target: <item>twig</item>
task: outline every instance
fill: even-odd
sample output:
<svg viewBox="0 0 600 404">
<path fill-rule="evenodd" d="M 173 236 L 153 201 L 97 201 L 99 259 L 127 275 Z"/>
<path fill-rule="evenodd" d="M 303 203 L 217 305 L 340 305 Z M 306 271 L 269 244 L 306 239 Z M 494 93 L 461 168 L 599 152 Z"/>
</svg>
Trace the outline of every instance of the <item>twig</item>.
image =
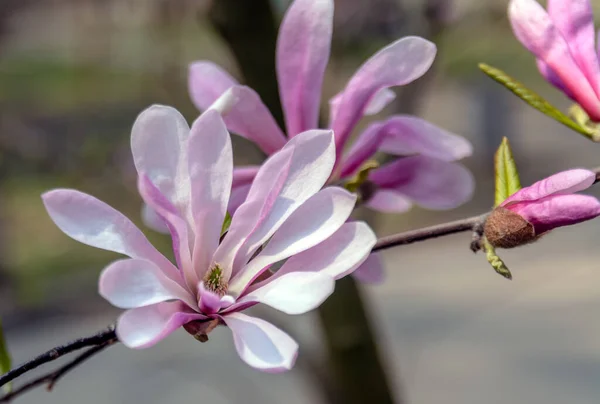
<svg viewBox="0 0 600 404">
<path fill-rule="evenodd" d="M 118 342 L 115 336 L 115 338 L 96 346 L 90 348 L 70 362 L 54 371 L 37 378 L 6 395 L 0 398 L 0 403 L 10 402 L 11 400 L 24 393 L 38 386 L 47 384 L 47 390 L 51 391 L 56 383 L 67 373 L 79 365 L 92 356 L 98 353 L 114 343 Z"/>
<path fill-rule="evenodd" d="M 64 345 L 52 349 L 21 365 L 5 374 L 0 377 L 0 387 L 1 387 L 25 373 L 34 369 L 44 364 L 55 360 L 65 355 L 83 348 L 91 346 L 95 347 L 105 345 L 109 342 L 115 342 L 118 340 L 116 335 L 114 326 L 110 326 L 109 328 L 93 335 L 89 337 L 80 338 Z"/>
<path fill-rule="evenodd" d="M 397 246 L 405 245 L 434 238 L 467 231 L 472 231 L 484 221 L 487 214 L 441 224 L 419 229 L 396 234 L 380 238 L 377 242 L 372 251 L 374 252 Z"/>
</svg>

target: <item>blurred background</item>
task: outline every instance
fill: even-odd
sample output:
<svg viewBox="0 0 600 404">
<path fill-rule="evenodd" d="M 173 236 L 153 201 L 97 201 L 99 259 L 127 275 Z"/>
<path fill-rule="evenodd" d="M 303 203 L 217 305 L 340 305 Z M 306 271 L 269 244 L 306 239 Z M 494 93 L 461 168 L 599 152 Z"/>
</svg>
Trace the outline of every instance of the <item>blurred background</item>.
<svg viewBox="0 0 600 404">
<path fill-rule="evenodd" d="M 222 10 L 251 0 L 0 0 L 0 313 L 15 364 L 68 340 L 95 332 L 114 320 L 119 312 L 97 295 L 97 275 L 116 255 L 82 245 L 62 235 L 45 214 L 39 195 L 50 188 L 73 187 L 99 197 L 141 224 L 134 170 L 129 149 L 129 132 L 136 115 L 151 103 L 172 104 L 191 121 L 198 115 L 187 95 L 187 65 L 194 60 L 212 59 L 241 79 L 251 78 L 259 93 L 273 85 L 275 77 L 247 72 L 232 49 L 230 14 Z M 363 296 L 390 385 L 398 403 L 597 403 L 600 396 L 600 296 L 599 229 L 597 221 L 554 232 L 533 246 L 501 253 L 515 278 L 511 283 L 495 274 L 482 255 L 473 255 L 468 248 L 470 234 L 463 234 L 386 251 L 387 279 L 383 285 L 364 287 Z M 533 59 L 514 38 L 506 18 L 506 0 L 336 0 L 333 53 L 325 80 L 324 100 L 335 94 L 363 61 L 384 45 L 404 35 L 422 35 L 436 42 L 440 50 L 433 69 L 418 81 L 397 91 L 398 98 L 379 118 L 396 112 L 416 114 L 469 139 L 475 146 L 474 156 L 464 161 L 478 179 L 475 199 L 457 210 L 433 212 L 415 208 L 405 215 L 376 215 L 362 211 L 380 236 L 488 211 L 493 201 L 492 155 L 502 136 L 510 138 L 524 185 L 564 168 L 600 166 L 600 147 L 537 113 L 477 70 L 478 61 L 501 68 L 565 110 L 570 102 L 539 78 Z M 286 375 L 262 374 L 244 365 L 235 353 L 228 330 L 217 328 L 207 344 L 200 344 L 181 331 L 145 352 L 117 346 L 90 360 L 59 383 L 51 394 L 41 389 L 20 398 L 21 403 L 184 403 L 332 403 L 318 365 L 326 354 L 318 321 L 312 313 L 298 317 L 283 316 L 265 308 L 254 312 L 275 322 L 301 342 L 299 365 Z M 269 38 L 289 2 L 272 0 L 266 25 L 257 15 L 241 16 L 245 27 Z M 259 163 L 263 157 L 253 145 L 236 136 L 233 147 L 237 163 Z M 256 43 L 247 51 L 271 57 L 266 42 Z M 145 232 L 166 253 L 170 247 L 166 237 Z"/>
</svg>

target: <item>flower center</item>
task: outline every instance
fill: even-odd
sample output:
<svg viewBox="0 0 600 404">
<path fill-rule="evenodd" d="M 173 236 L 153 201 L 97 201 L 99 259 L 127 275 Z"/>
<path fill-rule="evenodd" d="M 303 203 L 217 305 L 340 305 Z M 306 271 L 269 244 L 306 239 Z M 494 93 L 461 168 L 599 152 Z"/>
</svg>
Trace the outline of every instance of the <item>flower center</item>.
<svg viewBox="0 0 600 404">
<path fill-rule="evenodd" d="M 228 287 L 228 283 L 223 280 L 223 273 L 222 269 L 219 264 L 215 263 L 207 273 L 204 277 L 203 282 L 206 289 L 217 294 L 222 297 L 226 294 Z"/>
</svg>

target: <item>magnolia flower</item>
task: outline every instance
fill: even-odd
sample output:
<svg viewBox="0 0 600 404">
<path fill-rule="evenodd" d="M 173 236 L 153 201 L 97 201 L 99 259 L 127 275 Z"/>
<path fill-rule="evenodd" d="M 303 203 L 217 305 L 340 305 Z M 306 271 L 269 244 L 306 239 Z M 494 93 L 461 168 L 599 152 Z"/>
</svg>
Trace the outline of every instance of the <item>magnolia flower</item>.
<svg viewBox="0 0 600 404">
<path fill-rule="evenodd" d="M 596 176 L 593 172 L 582 169 L 573 169 L 556 174 L 518 191 L 509 197 L 492 212 L 486 222 L 484 229 L 484 233 L 489 242 L 495 247 L 510 248 L 522 245 L 534 241 L 542 235 L 555 228 L 575 224 L 592 219 L 600 215 L 600 202 L 594 197 L 586 195 L 578 195 L 573 193 L 589 188 L 595 181 Z"/>
<path fill-rule="evenodd" d="M 589 0 L 548 0 L 547 12 L 536 0 L 511 0 L 508 11 L 514 33 L 521 43 L 536 56 L 538 68 L 543 76 L 552 84 L 581 106 L 593 121 L 600 122 L 600 76 L 599 51 L 595 45 L 596 34 L 594 28 L 593 11 Z"/>
<path fill-rule="evenodd" d="M 447 209 L 455 207 L 470 199 L 474 186 L 473 178 L 469 171 L 454 161 L 469 155 L 473 152 L 469 142 L 415 116 L 398 115 L 381 122 L 376 122 L 367 127 L 349 151 L 343 153 L 353 130 L 363 116 L 378 113 L 394 99 L 395 94 L 388 88 L 408 84 L 425 74 L 435 58 L 436 48 L 433 43 L 418 37 L 405 37 L 382 49 L 362 65 L 350 80 L 345 88 L 330 100 L 329 127 L 334 130 L 337 155 L 334 169 L 328 183 L 343 182 L 357 173 L 365 162 L 377 152 L 381 151 L 403 157 L 371 172 L 368 179 L 377 186 L 365 203 L 372 208 L 386 212 L 406 212 L 414 203 L 430 209 Z M 277 43 L 277 74 L 287 134 L 282 131 L 256 92 L 240 84 L 219 66 L 207 61 L 194 62 L 189 68 L 189 90 L 193 101 L 200 110 L 214 108 L 221 112 L 229 130 L 254 142 L 269 156 L 279 150 L 303 131 L 318 128 L 321 91 L 325 70 L 329 59 L 334 5 L 332 0 L 297 0 L 292 3 L 282 22 Z M 259 167 L 241 167 L 234 171 L 234 188 L 230 208 L 232 212 L 245 198 Z"/>
<path fill-rule="evenodd" d="M 119 318 L 116 331 L 120 341 L 130 348 L 147 348 L 182 326 L 202 342 L 216 324 L 225 324 L 232 332 L 236 349 L 243 361 L 258 369 L 275 372 L 291 369 L 299 347 L 288 335 L 269 323 L 242 313 L 249 307 L 262 303 L 289 314 L 300 314 L 315 308 L 332 293 L 335 280 L 350 273 L 366 259 L 376 239 L 366 223 L 346 222 L 355 205 L 356 197 L 340 187 L 322 188 L 330 175 L 335 161 L 335 147 L 332 131 L 314 130 L 300 134 L 267 160 L 257 173 L 246 200 L 236 211 L 226 235 L 221 234 L 231 190 L 233 171 L 231 141 L 222 119 L 216 111 L 207 111 L 196 120 L 190 129 L 185 120 L 175 109 L 155 105 L 142 113 L 134 124 L 131 141 L 134 161 L 139 174 L 139 191 L 145 203 L 159 215 L 171 232 L 176 266 L 155 249 L 137 227 L 121 213 L 93 197 L 74 190 L 53 190 L 43 195 L 43 201 L 52 219 L 63 232 L 76 240 L 91 246 L 121 253 L 130 257 L 110 264 L 102 273 L 99 283 L 100 294 L 115 306 L 128 310 Z M 283 261 L 283 265 L 274 274 L 268 268 Z"/>
</svg>

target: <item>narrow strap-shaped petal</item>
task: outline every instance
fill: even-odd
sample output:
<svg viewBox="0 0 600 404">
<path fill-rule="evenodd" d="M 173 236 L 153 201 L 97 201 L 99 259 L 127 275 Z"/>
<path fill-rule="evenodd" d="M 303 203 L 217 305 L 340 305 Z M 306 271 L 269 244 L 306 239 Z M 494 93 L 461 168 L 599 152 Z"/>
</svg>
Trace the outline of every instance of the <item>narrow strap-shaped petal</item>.
<svg viewBox="0 0 600 404">
<path fill-rule="evenodd" d="M 188 88 L 190 96 L 195 106 L 201 111 L 208 109 L 222 94 L 230 88 L 239 84 L 232 76 L 219 66 L 209 61 L 197 61 L 190 64 L 188 72 Z"/>
<path fill-rule="evenodd" d="M 381 254 L 377 253 L 371 253 L 368 257 L 352 274 L 353 277 L 363 283 L 368 284 L 380 284 L 384 281 L 385 277 L 385 269 L 384 265 L 382 261 Z"/>
<path fill-rule="evenodd" d="M 384 139 L 385 133 L 385 122 L 376 122 L 369 125 L 358 137 L 342 160 L 341 169 L 339 176 L 341 179 L 352 175 L 371 157 L 376 153 Z"/>
<path fill-rule="evenodd" d="M 325 273 L 313 272 L 293 272 L 285 274 L 267 282 L 262 286 L 247 294 L 236 302 L 238 304 L 243 304 L 247 302 L 255 302 L 265 304 L 290 315 L 302 314 L 317 308 L 320 304 L 330 296 L 333 291 L 335 286 L 335 279 Z"/>
<path fill-rule="evenodd" d="M 570 98 L 575 100 L 573 94 L 567 87 L 553 70 L 543 61 L 539 59 L 536 59 L 536 63 L 539 71 L 546 80 L 557 88 Z"/>
<path fill-rule="evenodd" d="M 370 173 L 369 179 L 381 187 L 392 189 L 406 196 L 421 206 L 430 209 L 442 210 L 454 208 L 464 203 L 470 199 L 474 190 L 474 180 L 472 174 L 460 164 L 440 160 L 425 156 L 414 156 L 401 158 Z"/>
<path fill-rule="evenodd" d="M 277 124 L 271 113 L 255 91 L 246 86 L 237 85 L 230 88 L 208 108 L 210 109 L 216 109 L 222 116 L 229 130 L 254 142 L 268 155 L 269 155 L 280 149 L 285 144 L 286 139 L 283 133 Z"/>
<path fill-rule="evenodd" d="M 234 168 L 233 173 L 233 177 L 232 186 L 234 187 L 244 185 L 251 184 L 259 170 L 260 170 L 260 166 L 238 166 Z"/>
<path fill-rule="evenodd" d="M 268 216 L 283 188 L 287 179 L 293 156 L 293 149 L 285 149 L 270 157 L 264 164 L 253 183 L 245 201 L 234 213 L 229 230 L 214 254 L 213 261 L 222 267 L 224 280 L 228 281 L 232 273 L 235 258 L 244 243 L 252 232 L 256 230 Z"/>
<path fill-rule="evenodd" d="M 233 214 L 241 204 L 245 201 L 253 181 L 261 166 L 239 166 L 234 168 L 233 174 L 232 189 L 228 209 L 229 213 Z"/>
<path fill-rule="evenodd" d="M 173 250 L 178 266 L 182 272 L 189 291 L 195 291 L 197 285 L 199 280 L 194 270 L 192 263 L 188 224 L 174 206 L 149 179 L 142 171 L 138 178 L 138 191 L 147 205 L 160 217 L 167 226 L 171 235 Z"/>
<path fill-rule="evenodd" d="M 436 48 L 434 44 L 420 37 L 405 37 L 389 45 L 378 52 L 362 65 L 349 82 L 344 91 L 332 125 L 336 138 L 337 154 L 341 155 L 343 147 L 356 123 L 360 120 L 373 97 L 380 91 L 385 88 L 407 84 L 422 76 L 429 68 L 433 62 L 436 52 Z"/>
<path fill-rule="evenodd" d="M 319 244 L 289 258 L 278 271 L 265 281 L 253 285 L 248 288 L 248 294 L 284 275 L 297 272 L 318 272 L 323 273 L 335 279 L 339 279 L 353 272 L 368 256 L 376 241 L 376 236 L 367 224 L 363 222 L 350 222 L 344 224 L 331 236 Z"/>
<path fill-rule="evenodd" d="M 236 260 L 235 271 L 245 264 L 258 247 L 268 240 L 287 218 L 303 203 L 323 187 L 331 174 L 335 159 L 335 150 L 333 132 L 325 130 L 311 130 L 296 136 L 287 143 L 282 152 L 292 150 L 293 154 L 288 173 L 281 190 L 268 213 L 247 239 Z M 273 167 L 273 162 L 264 163 L 251 188 L 248 200 L 254 199 L 250 194 L 257 193 L 262 193 L 265 188 L 264 183 L 270 184 L 273 177 L 267 174 L 275 169 L 275 172 L 282 169 L 277 166 Z"/>
<path fill-rule="evenodd" d="M 197 277 L 201 279 L 211 263 L 212 257 L 219 243 L 220 235 L 228 204 L 231 190 L 233 171 L 233 156 L 230 136 L 221 117 L 216 111 L 208 110 L 195 121 L 191 129 L 188 150 L 189 173 L 191 184 L 191 207 L 194 220 L 195 242 L 193 249 L 193 264 Z"/>
<path fill-rule="evenodd" d="M 375 93 L 367 105 L 364 111 L 364 115 L 368 116 L 375 115 L 382 111 L 386 107 L 396 98 L 396 93 L 388 88 L 384 88 Z M 340 92 L 329 100 L 330 115 L 329 118 L 330 125 L 334 121 L 338 108 L 343 96 L 343 92 Z"/>
<path fill-rule="evenodd" d="M 548 13 L 552 21 L 566 40 L 573 57 L 591 84 L 595 91 L 597 96 L 600 97 L 600 67 L 596 50 L 596 33 L 594 27 L 594 23 L 593 12 L 590 0 L 548 0 Z"/>
<path fill-rule="evenodd" d="M 151 208 L 145 203 L 142 207 L 141 217 L 144 224 L 151 229 L 157 232 L 164 234 L 169 234 L 169 229 L 164 220 Z"/>
<path fill-rule="evenodd" d="M 532 201 L 544 198 L 552 195 L 569 194 L 584 190 L 590 187 L 594 182 L 596 177 L 594 173 L 588 170 L 582 169 L 573 169 L 558 173 L 537 182 L 527 187 L 523 188 L 507 198 L 500 206 L 507 206 L 519 202 Z"/>
<path fill-rule="evenodd" d="M 400 192 L 393 189 L 388 189 L 382 188 L 376 190 L 374 194 L 367 200 L 366 205 L 368 208 L 384 213 L 404 213 L 411 209 L 413 205 L 412 200 Z"/>
<path fill-rule="evenodd" d="M 304 131 L 317 128 L 322 86 L 325 70 L 329 59 L 333 22 L 334 5 L 333 0 L 295 0 L 289 8 L 281 24 L 277 45 L 277 74 L 281 99 L 286 120 L 287 134 L 292 137 Z"/>
<path fill-rule="evenodd" d="M 63 189 L 55 189 L 42 195 L 43 202 L 50 216 L 56 225 L 68 236 L 82 243 L 98 248 L 116 252 L 134 258 L 141 258 L 155 263 L 170 279 L 180 282 L 181 276 L 173 264 L 154 248 L 143 234 L 131 221 L 118 211 L 101 201 L 87 194 L 75 190 Z"/>
<path fill-rule="evenodd" d="M 147 109 L 140 114 L 133 126 L 131 137 L 131 145 L 134 162 L 138 173 L 144 172 L 161 192 L 185 217 L 188 209 L 189 193 L 190 188 L 187 167 L 187 142 L 189 134 L 189 127 L 183 116 L 176 109 L 169 107 L 156 105 Z"/>
<path fill-rule="evenodd" d="M 99 294 L 115 306 L 126 309 L 146 306 L 170 300 L 180 300 L 192 307 L 197 306 L 188 291 L 166 277 L 158 267 L 150 261 L 139 259 L 126 259 L 113 262 L 102 271 L 99 282 Z"/>
<path fill-rule="evenodd" d="M 472 154 L 472 145 L 464 138 L 449 132 L 417 117 L 405 115 L 397 115 L 385 121 L 372 123 L 359 137 L 343 163 L 341 177 L 349 176 L 356 171 L 364 161 L 378 150 L 395 155 L 409 155 L 418 154 L 432 157 L 446 161 L 459 160 Z"/>
<path fill-rule="evenodd" d="M 536 201 L 523 202 L 507 207 L 512 211 L 517 213 L 534 226 L 536 235 L 539 235 L 558 227 L 566 226 L 575 224 L 592 219 L 600 215 L 600 202 L 594 197 L 586 195 L 561 195 L 559 194 Z"/>
<path fill-rule="evenodd" d="M 573 97 L 586 111 L 593 120 L 600 120 L 600 101 L 589 81 L 573 57 L 566 40 L 553 23 L 545 10 L 536 0 L 511 0 L 509 7 L 509 18 L 515 35 L 524 46 L 538 58 L 547 64 L 571 93 Z"/>
<path fill-rule="evenodd" d="M 131 309 L 122 314 L 119 318 L 117 323 L 116 332 L 119 339 L 126 347 L 138 349 L 147 348 L 157 343 L 188 322 L 196 320 L 204 320 L 208 318 L 201 314 L 191 311 L 180 302 L 163 302 L 152 305 Z"/>
<path fill-rule="evenodd" d="M 322 190 L 309 199 L 290 215 L 280 228 L 276 231 L 265 248 L 230 280 L 229 291 L 233 296 L 239 296 L 254 279 L 261 274 L 264 269 L 270 265 L 306 250 L 325 240 L 338 230 L 345 222 L 353 210 L 356 200 L 356 196 L 339 187 L 330 187 Z"/>
<path fill-rule="evenodd" d="M 231 313 L 222 317 L 223 320 L 233 333 L 234 344 L 241 359 L 250 366 L 263 371 L 274 373 L 280 373 L 291 369 L 295 362 L 298 351 L 298 345 L 290 336 L 271 324 L 263 320 L 245 315 L 241 313 Z"/>
<path fill-rule="evenodd" d="M 380 147 L 381 151 L 391 154 L 400 155 L 405 155 L 418 154 L 428 156 L 446 161 L 452 161 L 461 159 L 471 155 L 473 150 L 471 143 L 462 137 L 447 131 L 433 124 L 415 116 L 399 115 L 391 118 L 386 121 L 385 132 L 385 136 Z"/>
</svg>

